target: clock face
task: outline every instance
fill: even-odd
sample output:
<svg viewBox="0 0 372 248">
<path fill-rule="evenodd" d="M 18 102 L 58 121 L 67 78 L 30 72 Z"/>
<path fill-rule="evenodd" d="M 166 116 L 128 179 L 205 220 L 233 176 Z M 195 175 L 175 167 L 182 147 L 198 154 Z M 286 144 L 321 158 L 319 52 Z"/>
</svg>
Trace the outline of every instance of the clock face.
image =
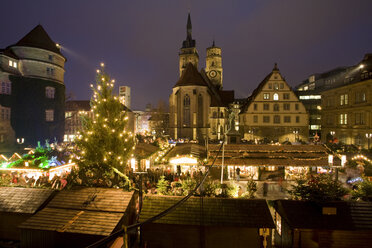
<svg viewBox="0 0 372 248">
<path fill-rule="evenodd" d="M 215 70 L 211 70 L 209 73 L 209 75 L 212 79 L 213 78 L 217 76 L 217 72 Z"/>
</svg>

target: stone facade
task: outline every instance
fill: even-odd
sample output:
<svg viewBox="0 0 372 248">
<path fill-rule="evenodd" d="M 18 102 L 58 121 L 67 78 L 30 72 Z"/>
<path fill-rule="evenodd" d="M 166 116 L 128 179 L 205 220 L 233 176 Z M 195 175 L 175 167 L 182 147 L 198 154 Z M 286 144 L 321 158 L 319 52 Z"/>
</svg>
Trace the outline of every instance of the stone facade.
<svg viewBox="0 0 372 248">
<path fill-rule="evenodd" d="M 248 99 L 239 116 L 240 122 L 240 131 L 245 140 L 262 140 L 278 142 L 282 142 L 287 141 L 291 142 L 308 141 L 308 114 L 303 104 L 302 104 L 281 75 L 276 63 L 271 73 L 263 80 Z"/>
</svg>

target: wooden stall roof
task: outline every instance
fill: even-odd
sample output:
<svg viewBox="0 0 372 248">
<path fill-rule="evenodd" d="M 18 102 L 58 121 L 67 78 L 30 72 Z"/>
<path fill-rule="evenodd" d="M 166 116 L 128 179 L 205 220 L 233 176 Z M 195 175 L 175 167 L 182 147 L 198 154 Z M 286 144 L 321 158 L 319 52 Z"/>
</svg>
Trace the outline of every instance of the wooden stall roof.
<svg viewBox="0 0 372 248">
<path fill-rule="evenodd" d="M 63 232 L 97 235 L 109 236 L 123 216 L 123 213 L 116 213 L 92 211 L 69 209 L 52 208 L 46 207 L 35 215 L 24 222 L 19 226 L 20 228 L 27 229 L 41 230 Z"/>
<path fill-rule="evenodd" d="M 81 188 L 60 191 L 44 209 L 30 218 L 19 227 L 22 229 L 33 229 L 51 231 L 76 233 L 107 236 L 114 230 L 124 215 L 133 197 L 134 192 L 126 192 L 121 189 L 93 188 Z"/>
<path fill-rule="evenodd" d="M 273 203 L 276 210 L 287 222 L 291 228 L 314 229 L 343 230 L 372 230 L 372 203 L 362 202 L 345 202 L 341 201 L 337 202 L 332 202 L 317 204 L 313 202 L 288 200 L 278 200 Z M 332 215 L 322 213 L 323 207 L 334 208 L 336 209 L 336 214 Z"/>
<path fill-rule="evenodd" d="M 52 200 L 47 207 L 60 208 L 70 209 L 85 210 L 101 211 L 116 212 L 125 212 L 133 196 L 133 192 L 126 192 L 120 189 L 100 188 L 87 188 L 83 187 L 74 189 L 60 191 Z"/>
<path fill-rule="evenodd" d="M 54 191 L 49 189 L 26 188 L 10 187 L 0 187 L 0 212 L 20 213 L 25 214 L 34 214 L 37 210 L 41 208 L 52 195 Z"/>
<path fill-rule="evenodd" d="M 159 147 L 150 144 L 144 143 L 138 143 L 135 148 L 134 153 L 134 154 L 136 157 L 145 158 L 149 157 L 157 151 L 159 150 Z"/>
<path fill-rule="evenodd" d="M 329 166 L 328 161 L 328 151 L 326 147 L 319 145 L 260 145 L 238 144 L 229 144 L 225 146 L 224 159 L 226 165 L 245 166 L 322 166 L 324 167 Z M 209 150 L 209 159 L 208 164 L 211 165 L 219 149 L 220 145 L 210 145 Z M 214 165 L 222 165 L 222 153 L 220 153 Z M 333 161 L 334 165 L 340 165 L 341 163 L 340 158 L 334 157 Z"/>
<path fill-rule="evenodd" d="M 252 228 L 258 228 L 262 227 L 273 228 L 275 227 L 267 205 L 265 200 L 253 199 L 233 199 L 211 198 L 203 198 L 203 207 L 201 210 L 201 198 L 197 197 L 192 197 L 183 204 L 167 215 L 155 221 L 154 223 L 169 224 L 191 225 L 236 226 L 240 226 Z M 178 202 L 183 197 L 159 196 L 146 196 L 143 203 L 143 207 L 140 216 L 140 221 L 143 221 L 154 216 Z"/>
<path fill-rule="evenodd" d="M 169 160 L 169 159 L 179 156 L 183 156 L 192 155 L 197 158 L 201 159 L 206 157 L 206 151 L 204 146 L 198 144 L 188 143 L 183 144 L 181 143 L 182 144 L 177 144 L 173 149 L 169 151 L 167 155 L 166 154 L 165 159 Z"/>
</svg>

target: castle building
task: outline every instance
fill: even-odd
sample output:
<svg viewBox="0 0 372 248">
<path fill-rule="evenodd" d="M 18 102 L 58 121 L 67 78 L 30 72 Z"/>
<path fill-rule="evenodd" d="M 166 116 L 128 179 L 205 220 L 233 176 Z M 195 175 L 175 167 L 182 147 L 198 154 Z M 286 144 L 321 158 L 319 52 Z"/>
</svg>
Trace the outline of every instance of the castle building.
<svg viewBox="0 0 372 248">
<path fill-rule="evenodd" d="M 308 141 L 308 114 L 305 107 L 292 90 L 281 74 L 276 63 L 274 68 L 256 88 L 248 99 L 239 116 L 240 122 L 240 130 L 245 140 L 264 140 L 278 142 L 282 142 L 287 141 L 291 142 Z"/>
<path fill-rule="evenodd" d="M 207 48 L 206 64 L 205 69 L 198 71 L 199 56 L 196 47 L 196 43 L 192 36 L 192 28 L 191 19 L 189 13 L 187 23 L 187 35 L 182 44 L 179 55 L 179 79 L 174 86 L 171 94 L 169 98 L 169 105 L 170 109 L 169 124 L 170 136 L 175 139 L 184 139 L 204 141 L 207 138 L 214 140 L 219 140 L 228 130 L 229 105 L 233 103 L 234 99 L 234 92 L 222 90 L 223 75 L 221 49 L 213 43 L 211 47 Z"/>
<path fill-rule="evenodd" d="M 64 66 L 66 59 L 61 53 L 59 45 L 52 41 L 49 36 L 41 25 L 38 25 L 15 44 L 0 50 L 0 81 L 1 85 L 0 98 L 1 121 L 0 136 L 0 140 L 7 141 L 11 144 L 16 140 L 20 143 L 31 145 L 35 145 L 38 141 L 44 142 L 46 139 L 62 141 L 64 132 L 64 108 L 65 96 L 64 73 L 65 73 Z"/>
</svg>

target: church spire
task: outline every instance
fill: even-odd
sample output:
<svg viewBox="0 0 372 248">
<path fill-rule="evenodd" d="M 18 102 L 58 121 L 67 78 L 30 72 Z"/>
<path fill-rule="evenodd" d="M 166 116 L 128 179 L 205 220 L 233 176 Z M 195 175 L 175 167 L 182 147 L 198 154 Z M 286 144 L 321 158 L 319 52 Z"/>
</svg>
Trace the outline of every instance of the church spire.
<svg viewBox="0 0 372 248">
<path fill-rule="evenodd" d="M 188 13 L 187 26 L 186 25 L 187 29 L 187 35 L 186 40 L 183 41 L 182 49 L 183 48 L 188 48 L 195 47 L 195 40 L 192 39 L 192 27 L 190 13 Z"/>
</svg>

